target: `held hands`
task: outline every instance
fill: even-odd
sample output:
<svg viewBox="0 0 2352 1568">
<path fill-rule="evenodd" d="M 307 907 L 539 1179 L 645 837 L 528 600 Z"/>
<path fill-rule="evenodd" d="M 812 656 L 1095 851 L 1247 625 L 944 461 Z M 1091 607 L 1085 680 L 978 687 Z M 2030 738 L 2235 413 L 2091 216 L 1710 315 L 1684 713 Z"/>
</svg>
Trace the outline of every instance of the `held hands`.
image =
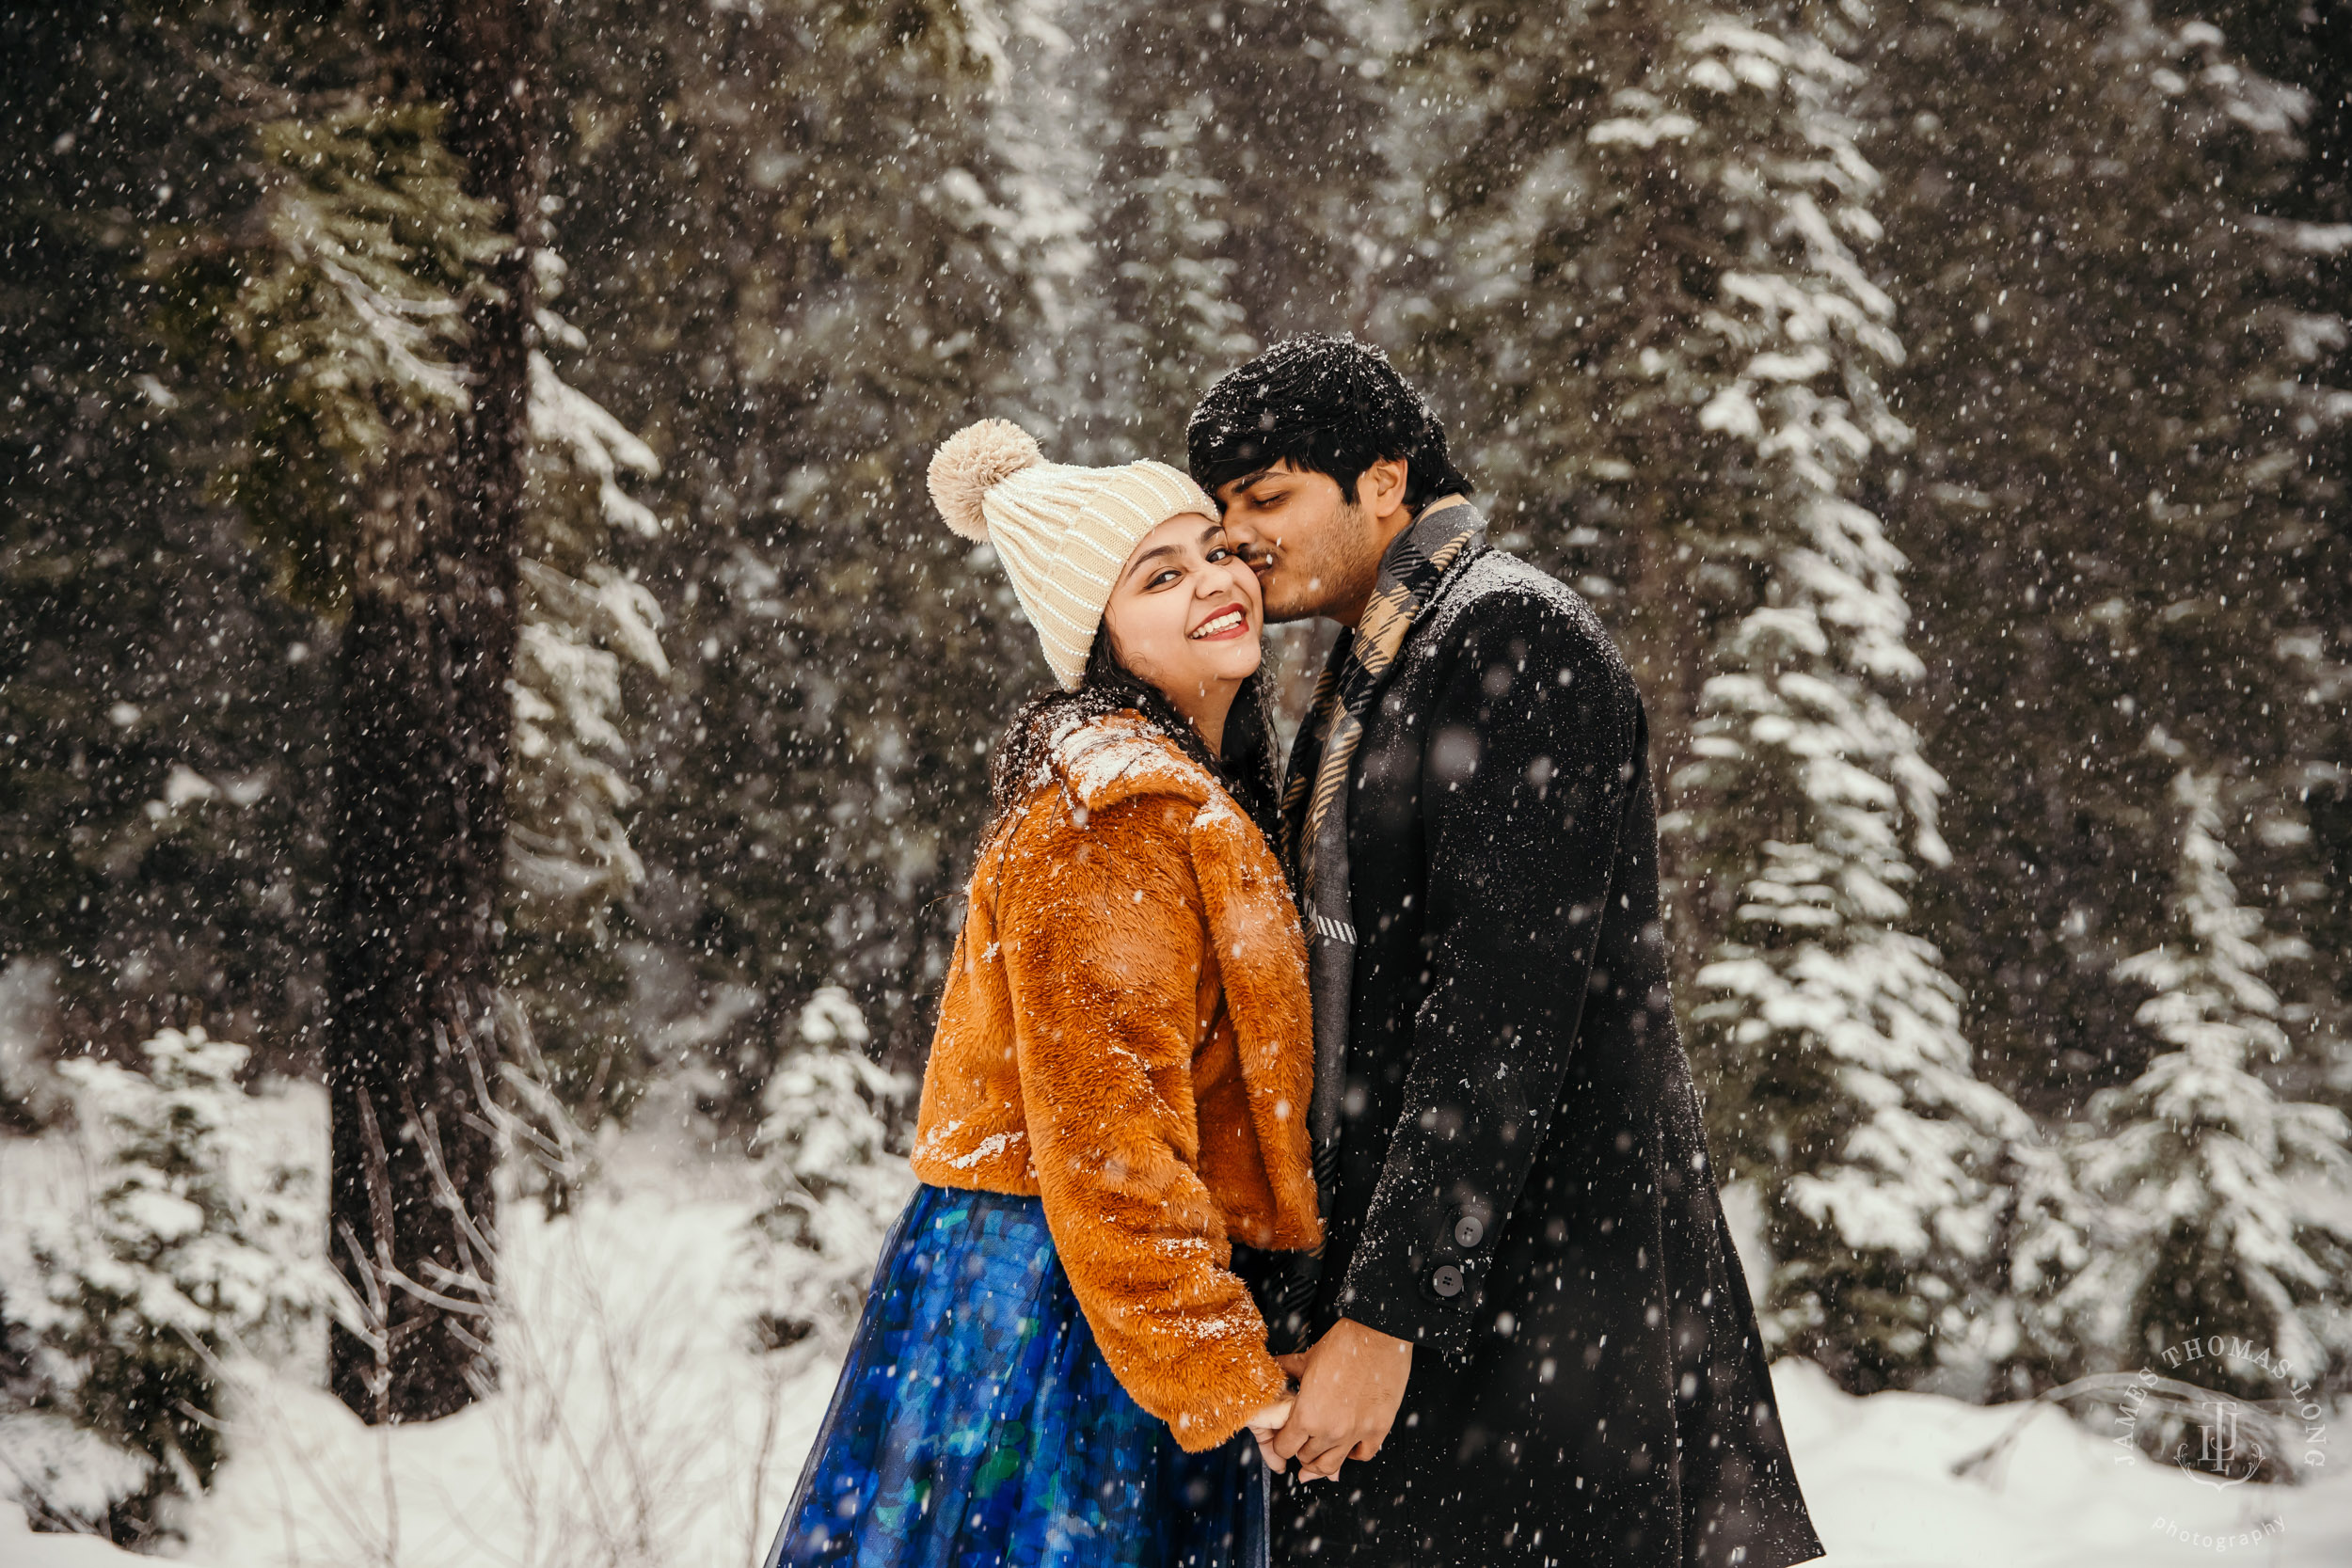
<svg viewBox="0 0 2352 1568">
<path fill-rule="evenodd" d="M 1271 1469 L 1283 1470 L 1294 1456 L 1300 1460 L 1302 1480 L 1334 1480 L 1345 1459 L 1368 1460 L 1379 1451 L 1396 1418 L 1409 1377 L 1413 1343 L 1343 1319 L 1305 1353 L 1279 1358 L 1279 1364 L 1300 1383 L 1295 1399 L 1260 1414 L 1282 1413 L 1279 1430 L 1267 1436 L 1254 1417 L 1249 1423 Z"/>
<path fill-rule="evenodd" d="M 1258 1444 L 1263 1458 L 1270 1469 L 1280 1470 L 1285 1463 L 1276 1459 L 1272 1446 L 1275 1436 L 1289 1419 L 1294 1409 L 1294 1400 L 1287 1396 L 1256 1412 L 1246 1419 L 1245 1425 Z"/>
</svg>

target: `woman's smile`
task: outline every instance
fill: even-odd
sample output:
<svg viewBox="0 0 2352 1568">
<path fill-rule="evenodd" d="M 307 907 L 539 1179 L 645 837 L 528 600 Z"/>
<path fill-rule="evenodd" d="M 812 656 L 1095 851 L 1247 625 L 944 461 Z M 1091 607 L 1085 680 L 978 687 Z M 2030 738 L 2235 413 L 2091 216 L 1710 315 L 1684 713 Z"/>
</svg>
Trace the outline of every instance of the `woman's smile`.
<svg viewBox="0 0 2352 1568">
<path fill-rule="evenodd" d="M 1189 639 L 1195 641 L 1222 641 L 1246 634 L 1248 629 L 1248 619 L 1244 606 L 1232 605 L 1212 615 L 1188 634 Z"/>
</svg>

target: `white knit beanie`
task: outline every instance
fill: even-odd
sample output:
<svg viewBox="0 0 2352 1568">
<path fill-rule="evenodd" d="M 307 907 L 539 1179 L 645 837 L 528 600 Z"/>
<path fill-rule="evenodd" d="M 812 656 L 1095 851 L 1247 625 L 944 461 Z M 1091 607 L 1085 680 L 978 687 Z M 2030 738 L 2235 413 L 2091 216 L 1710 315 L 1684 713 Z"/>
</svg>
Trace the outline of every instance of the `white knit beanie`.
<svg viewBox="0 0 2352 1568">
<path fill-rule="evenodd" d="M 1116 576 L 1137 542 L 1169 517 L 1194 512 L 1214 521 L 1219 515 L 1213 501 L 1186 473 L 1165 464 L 1146 460 L 1104 468 L 1046 463 L 1034 438 L 1009 420 L 986 420 L 964 428 L 940 446 L 928 469 L 931 496 L 949 527 L 963 537 L 989 542 L 1004 563 L 1022 607 L 1039 632 L 1048 664 L 1065 690 L 1078 688 Z"/>
</svg>

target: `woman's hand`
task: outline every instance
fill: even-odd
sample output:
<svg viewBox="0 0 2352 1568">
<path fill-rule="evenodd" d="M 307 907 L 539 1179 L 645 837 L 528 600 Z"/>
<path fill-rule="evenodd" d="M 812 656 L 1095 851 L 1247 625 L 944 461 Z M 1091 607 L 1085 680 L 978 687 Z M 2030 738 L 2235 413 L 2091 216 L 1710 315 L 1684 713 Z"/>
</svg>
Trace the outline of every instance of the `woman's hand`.
<svg viewBox="0 0 2352 1568">
<path fill-rule="evenodd" d="M 1343 1318 L 1307 1354 L 1296 1395 L 1294 1418 L 1267 1450 L 1276 1468 L 1285 1468 L 1293 1456 L 1298 1459 L 1302 1480 L 1335 1480 L 1345 1459 L 1369 1460 L 1378 1452 L 1392 1426 L 1409 1379 L 1413 1344 Z"/>
<path fill-rule="evenodd" d="M 1288 1421 L 1293 1411 L 1294 1400 L 1287 1396 L 1265 1406 L 1247 1418 L 1245 1424 L 1258 1444 L 1263 1460 L 1270 1469 L 1278 1471 L 1287 1468 L 1287 1461 L 1277 1459 L 1271 1445 L 1274 1437 Z"/>
</svg>

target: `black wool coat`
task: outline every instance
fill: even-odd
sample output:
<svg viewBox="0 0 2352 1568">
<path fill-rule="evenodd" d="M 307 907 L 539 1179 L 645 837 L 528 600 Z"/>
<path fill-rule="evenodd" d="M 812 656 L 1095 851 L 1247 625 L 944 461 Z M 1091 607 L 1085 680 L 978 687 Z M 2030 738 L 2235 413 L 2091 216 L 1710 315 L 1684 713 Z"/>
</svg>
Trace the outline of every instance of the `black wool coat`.
<svg viewBox="0 0 2352 1568">
<path fill-rule="evenodd" d="M 1285 1483 L 1276 1502 L 1277 1560 L 1295 1564 L 1776 1568 L 1820 1555 L 1786 1446 L 1745 1282 L 1719 1204 L 1691 1074 L 1670 1007 L 1645 716 L 1628 667 L 1586 604 L 1550 577 L 1489 550 L 1457 564 L 1416 622 L 1359 746 L 1349 804 L 1351 898 L 1358 936 L 1343 1143 L 1315 1330 L 1343 1316 L 1419 1343 L 1398 1423 L 1375 1459 L 1347 1464 L 1336 1482 Z"/>
</svg>

